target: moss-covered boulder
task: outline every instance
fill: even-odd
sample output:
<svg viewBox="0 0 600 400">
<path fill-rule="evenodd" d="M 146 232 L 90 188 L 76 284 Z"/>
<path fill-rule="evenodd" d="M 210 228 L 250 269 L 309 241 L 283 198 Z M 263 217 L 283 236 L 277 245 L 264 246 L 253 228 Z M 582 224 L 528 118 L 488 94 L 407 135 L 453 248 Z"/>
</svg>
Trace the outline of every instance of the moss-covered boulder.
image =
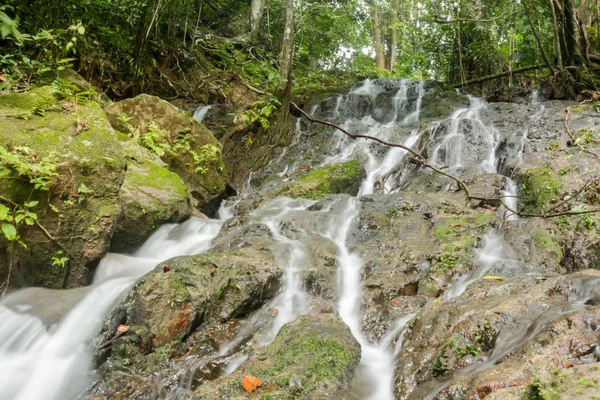
<svg viewBox="0 0 600 400">
<path fill-rule="evenodd" d="M 153 96 L 143 94 L 134 98 L 115 103 L 106 108 L 106 114 L 114 128 L 123 133 L 139 137 L 140 143 L 153 150 L 168 164 L 170 170 L 181 176 L 197 208 L 210 214 L 216 211 L 224 193 L 228 187 L 228 180 L 221 154 L 222 146 L 208 129 L 166 101 Z"/>
<path fill-rule="evenodd" d="M 356 195 L 360 188 L 361 183 L 365 176 L 365 173 L 361 166 L 359 161 L 354 160 L 339 164 L 334 164 L 314 169 L 288 183 L 276 193 L 276 196 L 284 196 L 294 198 L 302 198 L 306 199 L 319 200 L 328 194 L 335 194 L 344 193 L 352 195 Z"/>
<path fill-rule="evenodd" d="M 186 188 L 181 178 L 176 174 L 168 170 L 165 164 L 157 155 L 130 140 L 122 143 L 127 159 L 127 169 L 124 181 L 119 192 L 119 203 L 122 209 L 122 215 L 114 232 L 112 242 L 112 250 L 117 252 L 129 250 L 140 245 L 152 232 L 156 227 L 165 222 L 177 222 L 190 216 L 191 212 Z"/>
<path fill-rule="evenodd" d="M 145 338 L 151 338 L 152 348 L 180 342 L 201 324 L 213 322 L 222 322 L 230 319 L 243 317 L 261 306 L 275 295 L 279 287 L 280 270 L 274 262 L 271 251 L 265 250 L 245 249 L 238 253 L 211 253 L 193 256 L 178 257 L 164 262 L 140 280 L 120 307 L 126 314 L 125 324 L 133 326 L 144 326 Z"/>
<path fill-rule="evenodd" d="M 258 350 L 232 374 L 196 388 L 192 399 L 197 400 L 236 399 L 249 398 L 242 386 L 242 375 L 250 375 L 261 379 L 262 384 L 253 394 L 254 398 L 267 399 L 294 399 L 349 398 L 349 387 L 354 372 L 360 361 L 361 347 L 353 337 L 350 330 L 337 314 L 330 312 L 311 313 L 283 326 L 275 339 L 270 345 Z"/>
<path fill-rule="evenodd" d="M 108 250 L 112 231 L 120 211 L 118 204 L 118 193 L 125 174 L 125 156 L 116 134 L 98 103 L 61 97 L 53 86 L 45 86 L 23 93 L 0 96 L 0 145 L 6 151 L 0 162 L 11 174 L 0 178 L 0 193 L 7 199 L 2 202 L 23 205 L 34 200 L 40 202 L 29 210 L 37 215 L 37 225 L 19 224 L 20 239 L 27 247 L 16 244 L 12 255 L 8 253 L 9 243 L 0 238 L 0 279 L 5 280 L 12 259 L 11 287 L 36 286 L 56 288 L 78 286 L 88 282 L 90 269 Z M 41 182 L 48 191 L 39 189 Z"/>
</svg>

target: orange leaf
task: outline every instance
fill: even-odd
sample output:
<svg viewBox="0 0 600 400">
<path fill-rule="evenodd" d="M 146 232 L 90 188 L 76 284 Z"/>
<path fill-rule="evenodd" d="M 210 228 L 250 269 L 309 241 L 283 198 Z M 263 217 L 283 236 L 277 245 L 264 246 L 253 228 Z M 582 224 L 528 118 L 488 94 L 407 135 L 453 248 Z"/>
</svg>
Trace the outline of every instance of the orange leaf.
<svg viewBox="0 0 600 400">
<path fill-rule="evenodd" d="M 6 78 L 2 75 L 0 75 L 0 82 L 5 82 L 6 80 Z"/>
<path fill-rule="evenodd" d="M 391 302 L 394 307 L 398 307 L 401 306 L 401 302 L 399 301 L 393 301 Z"/>
<path fill-rule="evenodd" d="M 254 390 L 262 385 L 262 381 L 260 379 L 253 376 L 247 375 L 248 376 L 243 376 L 242 381 L 242 385 L 244 389 L 248 392 L 250 392 Z"/>
<path fill-rule="evenodd" d="M 127 332 L 130 328 L 130 326 L 128 325 L 119 325 L 117 329 L 117 332 L 122 334 Z"/>
</svg>

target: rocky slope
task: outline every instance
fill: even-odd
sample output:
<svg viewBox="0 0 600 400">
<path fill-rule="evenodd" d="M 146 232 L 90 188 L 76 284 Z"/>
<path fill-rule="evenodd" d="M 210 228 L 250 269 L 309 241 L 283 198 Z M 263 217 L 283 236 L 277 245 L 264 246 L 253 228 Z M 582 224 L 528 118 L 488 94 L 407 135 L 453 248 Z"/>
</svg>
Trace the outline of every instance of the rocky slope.
<svg viewBox="0 0 600 400">
<path fill-rule="evenodd" d="M 358 84 L 341 95 L 326 99 L 310 110 L 315 117 L 343 125 L 347 131 L 365 133 L 411 146 L 443 171 L 460 178 L 478 199 L 468 198 L 457 182 L 414 163 L 402 150 L 351 140 L 320 125 L 298 121 L 295 140 L 288 148 L 268 150 L 275 155 L 267 166 L 249 175 L 243 194 L 227 202 L 235 210 L 208 239 L 210 249 L 198 246 L 197 254 L 166 259 L 139 280 L 105 322 L 95 342 L 94 368 L 88 393 L 94 400 L 116 398 L 264 399 L 549 399 L 599 396 L 594 370 L 599 367 L 599 217 L 595 214 L 570 214 L 595 209 L 598 203 L 597 132 L 600 126 L 600 115 L 593 105 L 541 100 L 535 92 L 525 101 L 488 103 L 444 89 L 435 83 L 385 79 Z M 148 116 L 153 107 L 169 111 L 169 106 L 146 96 L 108 107 L 109 119 L 122 134 L 114 134 L 127 172 L 121 166 L 117 197 L 112 198 L 124 214 L 113 236 L 112 249 L 141 244 L 160 220 L 176 221 L 195 212 L 186 201 L 191 193 L 193 206 L 212 208 L 227 186 L 219 162 L 208 163 L 211 187 L 201 183 L 193 153 L 214 140 L 179 113 L 175 130 L 148 127 L 162 119 Z M 194 219 L 169 229 L 149 243 L 176 243 L 197 233 L 189 230 L 203 221 Z M 197 141 L 183 141 L 188 160 L 178 163 L 160 143 L 171 143 L 191 132 Z M 250 393 L 241 386 L 245 376 L 257 377 L 262 383 Z M 516 218 L 498 202 L 500 195 L 510 207 L 534 216 Z M 573 139 L 565 129 L 565 107 L 571 107 L 567 123 Z M 128 137 L 142 137 L 143 148 Z M 163 171 L 156 178 L 146 179 L 156 169 Z"/>
<path fill-rule="evenodd" d="M 161 99 L 146 95 L 111 105 L 101 96 L 87 91 L 92 87 L 72 71 L 50 85 L 22 93 L 0 96 L 0 166 L 3 172 L 0 184 L 3 203 L 17 210 L 30 201 L 38 204 L 25 210 L 38 216 L 34 224 L 17 223 L 19 244 L 12 246 L 4 236 L 0 236 L 0 278 L 3 282 L 10 275 L 10 287 L 42 286 L 52 288 L 76 287 L 90 282 L 97 264 L 111 247 L 120 251 L 131 251 L 140 245 L 161 223 L 182 221 L 196 210 L 212 213 L 227 189 L 227 179 L 220 153 L 220 145 L 206 128 Z M 120 125 L 118 115 L 128 122 L 127 129 Z M 100 103 L 106 106 L 106 115 Z"/>
</svg>

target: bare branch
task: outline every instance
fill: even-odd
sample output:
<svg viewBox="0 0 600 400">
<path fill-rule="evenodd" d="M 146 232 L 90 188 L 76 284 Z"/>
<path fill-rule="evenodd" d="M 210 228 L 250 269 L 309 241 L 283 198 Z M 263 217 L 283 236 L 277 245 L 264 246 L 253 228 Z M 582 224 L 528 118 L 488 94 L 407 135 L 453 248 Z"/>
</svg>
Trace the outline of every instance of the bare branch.
<svg viewBox="0 0 600 400">
<path fill-rule="evenodd" d="M 361 139 L 359 138 L 375 141 L 389 147 L 395 147 L 403 149 L 410 153 L 414 156 L 425 161 L 425 157 L 408 147 L 401 144 L 392 143 L 369 135 L 353 134 L 350 133 L 338 125 L 323 120 L 315 119 L 310 116 L 303 110 L 293 102 L 290 102 L 291 105 L 306 118 L 311 122 L 317 123 L 328 126 L 332 127 L 340 131 L 349 137 L 353 139 Z"/>
<path fill-rule="evenodd" d="M 289 102 L 293 107 L 311 122 L 333 127 L 353 139 L 357 139 L 361 138 L 375 141 L 389 147 L 394 147 L 401 148 L 416 156 L 409 161 L 416 165 L 420 165 L 448 178 L 454 180 L 465 193 L 468 199 L 500 203 L 508 212 L 521 217 L 544 218 L 544 219 L 570 215 L 578 215 L 596 213 L 600 212 L 600 208 L 578 212 L 569 211 L 557 212 L 551 213 L 555 210 L 568 203 L 568 199 L 547 211 L 542 213 L 525 213 L 514 209 L 507 204 L 503 197 L 509 197 L 511 196 L 489 197 L 480 196 L 472 194 L 467 184 L 462 180 L 456 176 L 446 172 L 428 163 L 425 157 L 413 150 L 403 145 L 389 142 L 380 139 L 369 135 L 352 134 L 347 131 L 338 125 L 330 122 L 313 118 L 293 102 Z M 579 195 L 593 181 L 588 181 L 572 198 Z"/>
</svg>

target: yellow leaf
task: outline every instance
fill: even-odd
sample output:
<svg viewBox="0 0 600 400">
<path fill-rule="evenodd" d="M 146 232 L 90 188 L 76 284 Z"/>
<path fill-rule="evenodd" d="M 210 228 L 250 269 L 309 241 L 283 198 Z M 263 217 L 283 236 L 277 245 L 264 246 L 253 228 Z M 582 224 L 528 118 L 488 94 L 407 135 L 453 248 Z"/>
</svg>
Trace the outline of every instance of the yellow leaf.
<svg viewBox="0 0 600 400">
<path fill-rule="evenodd" d="M 495 280 L 499 281 L 503 281 L 506 279 L 500 276 L 495 276 L 487 275 L 482 278 L 484 279 Z"/>
</svg>

